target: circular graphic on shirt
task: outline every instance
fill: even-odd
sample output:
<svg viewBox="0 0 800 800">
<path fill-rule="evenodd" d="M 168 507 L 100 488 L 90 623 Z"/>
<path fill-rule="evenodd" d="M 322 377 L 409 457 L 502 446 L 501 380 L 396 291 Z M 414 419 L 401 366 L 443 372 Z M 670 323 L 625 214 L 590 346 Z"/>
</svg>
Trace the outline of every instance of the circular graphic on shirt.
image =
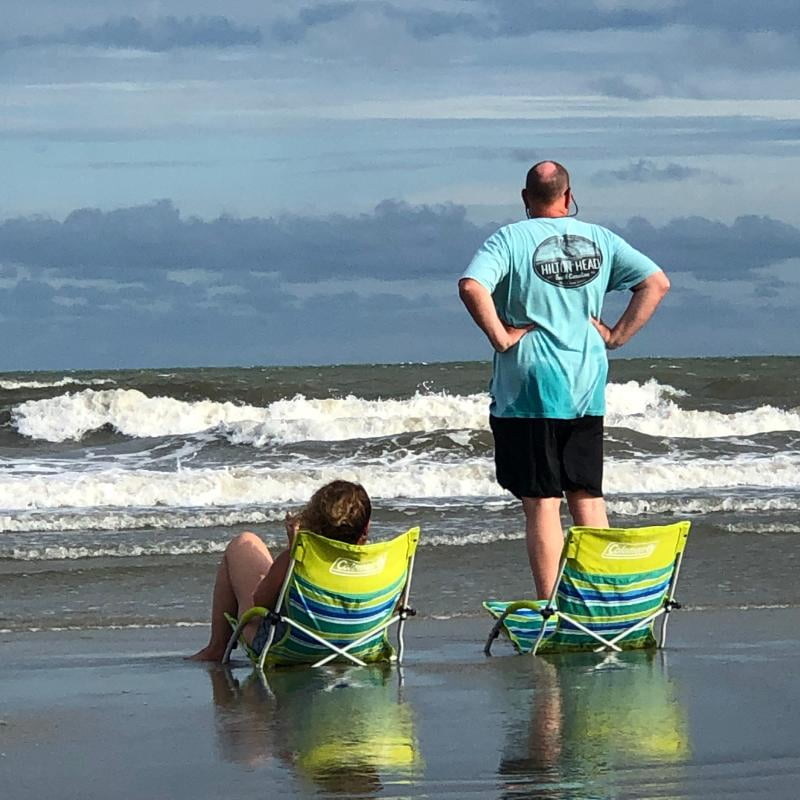
<svg viewBox="0 0 800 800">
<path fill-rule="evenodd" d="M 537 248 L 533 257 L 532 266 L 535 273 L 542 279 L 552 285 L 562 288 L 575 288 L 583 286 L 593 280 L 599 274 L 603 261 L 602 254 L 596 243 L 589 239 L 580 236 L 564 234 L 546 239 Z"/>
</svg>

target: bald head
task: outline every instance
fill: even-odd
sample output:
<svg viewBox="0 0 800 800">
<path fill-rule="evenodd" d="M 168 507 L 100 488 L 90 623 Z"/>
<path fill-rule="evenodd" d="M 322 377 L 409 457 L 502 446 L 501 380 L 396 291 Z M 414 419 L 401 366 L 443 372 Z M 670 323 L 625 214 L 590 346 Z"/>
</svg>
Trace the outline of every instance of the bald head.
<svg viewBox="0 0 800 800">
<path fill-rule="evenodd" d="M 536 164 L 527 172 L 526 187 L 527 200 L 532 210 L 536 208 L 547 208 L 562 198 L 570 185 L 569 172 L 560 164 L 553 161 L 543 161 Z"/>
</svg>

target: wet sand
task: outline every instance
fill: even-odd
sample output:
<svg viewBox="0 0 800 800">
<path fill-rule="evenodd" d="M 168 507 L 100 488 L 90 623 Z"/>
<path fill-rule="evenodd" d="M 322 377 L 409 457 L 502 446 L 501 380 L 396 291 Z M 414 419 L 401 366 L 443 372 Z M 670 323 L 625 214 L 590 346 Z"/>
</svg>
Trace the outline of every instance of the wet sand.
<svg viewBox="0 0 800 800">
<path fill-rule="evenodd" d="M 484 658 L 481 646 L 491 624 L 488 617 L 440 621 L 412 620 L 407 629 L 407 660 L 402 672 L 377 668 L 274 671 L 264 683 L 241 661 L 231 670 L 184 661 L 183 656 L 203 644 L 204 627 L 3 634 L 0 683 L 0 797 L 18 800 L 46 797 L 87 800 L 177 798 L 331 797 L 568 798 L 795 798 L 800 784 L 800 681 L 798 677 L 800 608 L 737 611 L 683 611 L 673 616 L 667 650 L 659 653 L 633 652 L 614 657 L 576 655 L 542 658 L 517 656 L 501 641 L 493 658 Z"/>
</svg>

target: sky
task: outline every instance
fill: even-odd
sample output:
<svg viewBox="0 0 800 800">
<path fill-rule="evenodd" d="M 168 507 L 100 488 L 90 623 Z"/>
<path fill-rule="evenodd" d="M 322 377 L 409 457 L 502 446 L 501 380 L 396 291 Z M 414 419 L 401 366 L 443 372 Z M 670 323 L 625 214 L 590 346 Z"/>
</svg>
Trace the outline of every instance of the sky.
<svg viewBox="0 0 800 800">
<path fill-rule="evenodd" d="M 475 250 L 499 225 L 522 218 L 519 192 L 530 164 L 552 158 L 568 166 L 582 219 L 607 225 L 657 261 L 671 278 L 672 289 L 651 323 L 618 353 L 621 357 L 800 354 L 797 308 L 800 301 L 800 15 L 796 0 L 559 0 L 356 0 L 212 3 L 207 0 L 29 0 L 4 7 L 0 47 L 0 327 L 0 370 L 461 360 L 489 358 L 491 350 L 457 299 L 456 282 Z M 604 314 L 614 320 L 629 297 L 614 294 Z"/>
</svg>

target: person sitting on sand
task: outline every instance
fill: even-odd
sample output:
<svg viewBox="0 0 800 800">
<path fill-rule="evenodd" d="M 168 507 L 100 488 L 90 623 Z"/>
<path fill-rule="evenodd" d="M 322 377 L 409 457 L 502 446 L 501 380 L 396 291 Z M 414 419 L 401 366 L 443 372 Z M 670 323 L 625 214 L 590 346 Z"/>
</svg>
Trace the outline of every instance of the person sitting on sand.
<svg viewBox="0 0 800 800">
<path fill-rule="evenodd" d="M 202 661 L 222 661 L 231 630 L 225 614 L 239 616 L 253 606 L 262 606 L 273 610 L 288 570 L 291 547 L 298 529 L 307 530 L 337 541 L 359 545 L 366 543 L 371 513 L 371 502 L 362 485 L 342 480 L 336 480 L 319 488 L 312 496 L 305 508 L 295 515 L 287 513 L 285 523 L 289 546 L 274 559 L 260 537 L 250 532 L 244 532 L 233 539 L 227 546 L 218 569 L 213 592 L 210 639 L 208 645 L 189 658 Z M 254 650 L 259 653 L 267 638 L 271 622 L 265 617 L 260 622 L 255 620 L 244 628 L 243 635 Z"/>
</svg>

